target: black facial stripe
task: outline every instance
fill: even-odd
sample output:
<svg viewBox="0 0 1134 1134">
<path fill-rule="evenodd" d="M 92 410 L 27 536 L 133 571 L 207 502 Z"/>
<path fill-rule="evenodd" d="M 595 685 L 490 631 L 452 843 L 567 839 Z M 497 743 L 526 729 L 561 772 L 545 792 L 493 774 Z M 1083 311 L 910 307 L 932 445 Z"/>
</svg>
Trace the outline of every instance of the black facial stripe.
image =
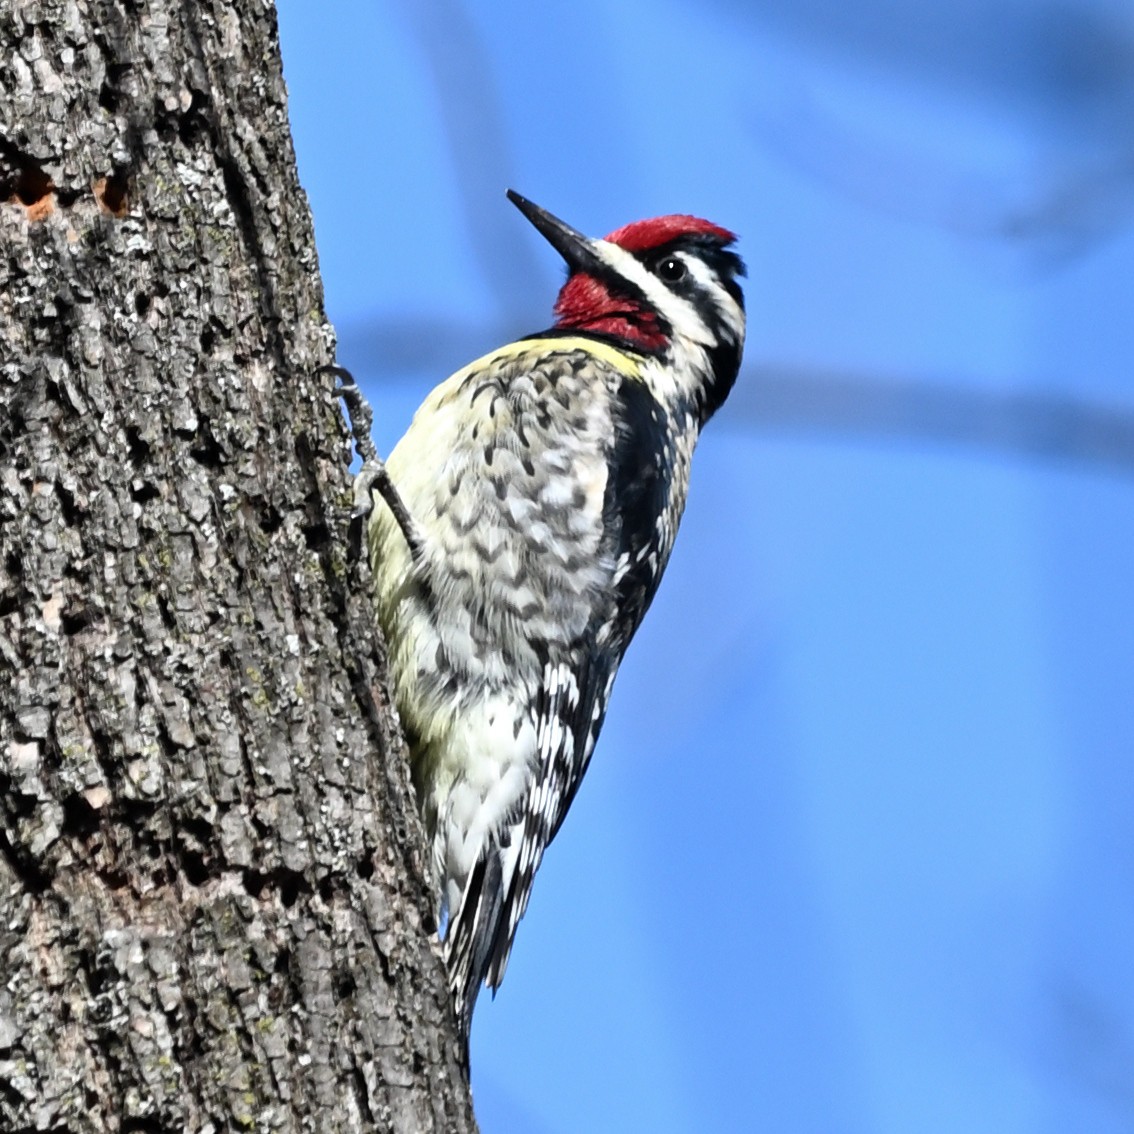
<svg viewBox="0 0 1134 1134">
<path fill-rule="evenodd" d="M 686 274 L 681 280 L 674 282 L 666 282 L 665 286 L 676 296 L 688 302 L 707 326 L 718 343 L 730 340 L 735 336 L 735 331 L 723 314 L 716 300 L 713 287 L 700 281 L 691 274 Z M 719 281 L 724 288 L 743 310 L 743 297 L 740 287 L 731 278 Z"/>
<path fill-rule="evenodd" d="M 672 334 L 672 326 L 641 289 L 635 283 L 604 263 L 596 265 L 591 275 L 609 285 L 612 296 L 626 300 L 629 307 L 613 309 L 603 313 L 603 318 L 624 318 L 631 322 L 647 323 L 668 341 Z M 639 352 L 643 351 L 642 346 L 632 340 L 625 340 L 617 336 L 600 333 L 594 336 L 621 346 L 629 345 Z M 524 337 L 539 338 L 549 334 L 568 334 L 577 333 L 576 329 L 565 327 Z M 571 278 L 572 272 L 568 267 L 567 278 Z M 648 318 L 643 320 L 643 312 Z"/>
<path fill-rule="evenodd" d="M 701 244 L 699 248 L 694 250 L 716 273 L 721 279 L 730 281 L 736 277 L 745 277 L 747 273 L 745 264 L 738 254 L 714 244 Z"/>
<path fill-rule="evenodd" d="M 590 270 L 589 274 L 610 286 L 613 294 L 622 297 L 644 309 L 651 310 L 652 306 L 645 294 L 634 282 L 628 279 L 611 266 L 601 263 Z M 568 279 L 574 274 L 569 267 L 566 275 Z"/>
<path fill-rule="evenodd" d="M 734 279 L 730 278 L 722 281 L 726 291 L 743 312 L 745 309 L 743 291 Z"/>
<path fill-rule="evenodd" d="M 725 401 L 737 378 L 741 354 L 736 337 L 737 329 L 729 323 L 716 301 L 719 296 L 712 285 L 699 282 L 691 273 L 678 281 L 661 281 L 671 292 L 689 302 L 705 322 L 714 342 L 707 350 L 712 374 L 701 389 L 697 409 L 703 425 Z M 715 275 L 718 283 L 743 312 L 744 306 L 743 294 L 736 277 L 745 275 L 745 265 L 737 254 L 724 248 L 712 237 L 686 236 L 636 256 L 646 269 L 657 274 L 657 268 L 666 258 L 680 252 L 704 262 Z"/>
<path fill-rule="evenodd" d="M 715 345 L 708 352 L 713 375 L 703 388 L 702 400 L 699 407 L 702 425 L 722 406 L 735 384 L 739 370 L 741 355 L 735 344 L 726 342 L 718 337 Z"/>
<path fill-rule="evenodd" d="M 664 262 L 679 252 L 700 260 L 714 273 L 719 284 L 740 308 L 744 310 L 743 293 L 735 277 L 745 274 L 745 267 L 739 255 L 722 247 L 718 241 L 710 237 L 695 235 L 680 237 L 662 246 L 635 255 L 647 270 L 657 275 L 666 288 L 692 305 L 707 325 L 718 343 L 728 341 L 736 332 L 722 315 L 709 287 L 699 282 L 691 273 L 676 281 L 665 279 L 658 270 Z"/>
<path fill-rule="evenodd" d="M 685 235 L 649 250 L 633 254 L 649 271 L 656 273 L 659 263 L 678 252 L 684 252 L 706 263 L 726 286 L 737 276 L 746 277 L 746 268 L 740 256 L 734 252 L 721 246 L 719 240 L 705 235 Z"/>
</svg>

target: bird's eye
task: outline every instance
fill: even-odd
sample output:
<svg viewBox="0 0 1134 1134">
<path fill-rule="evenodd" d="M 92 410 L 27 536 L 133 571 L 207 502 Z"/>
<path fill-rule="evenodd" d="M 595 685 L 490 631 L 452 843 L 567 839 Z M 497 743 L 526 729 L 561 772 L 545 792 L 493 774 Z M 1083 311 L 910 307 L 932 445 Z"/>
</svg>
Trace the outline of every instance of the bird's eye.
<svg viewBox="0 0 1134 1134">
<path fill-rule="evenodd" d="M 686 266 L 682 260 L 671 255 L 660 261 L 657 267 L 657 273 L 664 280 L 670 283 L 680 281 L 686 274 Z"/>
</svg>

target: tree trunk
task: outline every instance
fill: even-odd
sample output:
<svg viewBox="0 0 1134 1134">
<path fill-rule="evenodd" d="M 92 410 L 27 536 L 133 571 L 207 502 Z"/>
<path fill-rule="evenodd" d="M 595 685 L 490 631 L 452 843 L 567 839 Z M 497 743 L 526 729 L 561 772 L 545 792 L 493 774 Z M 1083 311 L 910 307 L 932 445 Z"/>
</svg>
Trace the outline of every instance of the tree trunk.
<svg viewBox="0 0 1134 1134">
<path fill-rule="evenodd" d="M 316 372 L 331 356 L 307 203 L 297 183 L 273 9 L 267 0 L 0 0 L 0 656 L 0 1131 L 464 1131 L 474 1127 L 432 926 L 424 844 L 386 687 L 381 643 L 366 596 L 367 570 L 345 551 L 350 498 L 345 431 L 329 379 Z"/>
</svg>

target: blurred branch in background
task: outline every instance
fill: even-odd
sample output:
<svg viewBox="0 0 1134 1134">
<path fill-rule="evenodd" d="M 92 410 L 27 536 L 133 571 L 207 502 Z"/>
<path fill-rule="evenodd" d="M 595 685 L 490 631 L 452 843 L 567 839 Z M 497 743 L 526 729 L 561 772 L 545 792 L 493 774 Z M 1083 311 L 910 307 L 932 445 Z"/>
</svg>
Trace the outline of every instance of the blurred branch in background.
<svg viewBox="0 0 1134 1134">
<path fill-rule="evenodd" d="M 1062 394 L 1027 391 L 1000 392 L 924 380 L 882 380 L 808 372 L 770 366 L 749 367 L 733 396 L 727 421 L 740 419 L 761 431 L 773 429 L 797 433 L 824 433 L 872 439 L 903 440 L 982 450 L 1009 458 L 1068 461 L 1126 474 L 1134 474 L 1134 412 L 1066 397 Z"/>
<path fill-rule="evenodd" d="M 929 443 L 984 451 L 1013 459 L 1068 461 L 1126 475 L 1134 474 L 1134 410 L 1089 402 L 1057 393 L 1026 390 L 992 391 L 939 380 L 870 378 L 757 362 L 746 365 L 720 423 L 770 432 Z M 403 320 L 389 325 L 375 321 L 340 328 L 340 356 L 355 360 L 361 374 L 381 374 L 428 388 L 497 342 L 509 341 L 525 330 L 515 323 L 473 327 L 441 322 Z"/>
<path fill-rule="evenodd" d="M 759 143 L 796 170 L 858 202 L 894 216 L 1021 247 L 1032 266 L 1049 267 L 1085 251 L 1130 221 L 1134 200 L 1134 8 L 1116 0 L 1073 3 L 1032 0 L 957 0 L 949 5 L 896 7 L 880 0 L 858 0 L 853 6 L 828 0 L 770 0 L 755 10 L 734 0 L 714 0 L 730 20 L 748 24 L 755 34 L 777 33 L 802 48 L 814 67 L 765 74 L 753 85 L 750 118 Z M 887 105 L 887 114 L 860 113 L 881 100 Z M 960 120 L 970 122 L 959 149 L 956 127 Z M 972 145 L 983 132 L 996 144 Z"/>
<path fill-rule="evenodd" d="M 766 0 L 755 6 L 744 0 L 706 0 L 704 7 L 713 8 L 734 26 L 781 34 L 833 56 L 890 71 L 904 79 L 944 90 L 966 90 L 979 100 L 1000 103 L 1029 115 L 1090 120 L 1110 132 L 1123 118 L 1121 108 L 1134 94 L 1134 76 L 1129 69 L 1134 37 L 1129 0 L 953 0 L 948 4 L 905 4 L 887 0 Z"/>
<path fill-rule="evenodd" d="M 1129 223 L 1134 207 L 1134 130 L 1126 149 L 1048 154 L 1025 163 L 1015 171 L 981 169 L 977 160 L 963 170 L 922 139 L 917 142 L 869 135 L 860 123 L 844 121 L 845 115 L 805 93 L 777 112 L 764 109 L 753 117 L 757 141 L 790 167 L 869 208 L 903 220 L 927 224 L 963 236 L 1010 245 L 1023 254 L 1025 268 L 1052 268 L 1097 246 Z"/>
<path fill-rule="evenodd" d="M 1128 2 L 1071 3 L 1046 0 L 954 0 L 950 5 L 895 7 L 891 0 L 768 0 L 757 7 L 737 0 L 711 0 L 710 6 L 733 27 L 793 40 L 816 58 L 814 74 L 771 71 L 753 78 L 754 128 L 785 160 L 840 192 L 895 215 L 996 243 L 1017 245 L 1049 267 L 1113 234 L 1134 215 L 1134 24 Z M 453 180 L 477 262 L 503 316 L 496 327 L 429 320 L 374 321 L 341 329 L 342 352 L 383 374 L 431 385 L 493 345 L 532 329 L 527 311 L 543 274 L 530 244 L 497 201 L 515 166 L 507 138 L 506 117 L 493 81 L 493 58 L 462 0 L 429 0 L 402 8 L 430 72 L 453 162 Z M 1125 474 L 1134 472 L 1134 411 L 1028 388 L 1006 393 L 937 380 L 879 379 L 764 363 L 748 365 L 724 420 L 770 431 L 926 442 L 985 451 L 1016 459 L 1069 461 Z M 994 123 L 1001 118 L 1026 123 L 1041 145 L 986 164 L 953 140 L 941 145 L 935 123 L 947 133 L 956 116 L 976 109 Z M 894 133 L 876 136 L 863 126 L 880 116 L 860 115 L 842 101 L 856 86 L 856 70 L 868 98 L 887 100 Z M 842 68 L 829 98 L 823 85 L 834 57 Z"/>
<path fill-rule="evenodd" d="M 1134 1040 L 1129 1023 L 1112 1003 L 1082 982 L 1065 976 L 1053 988 L 1052 1005 L 1058 1019 L 1057 1035 L 1060 1043 L 1049 1053 L 1052 1061 L 1065 1074 L 1108 1102 L 1116 1115 L 1127 1116 L 1134 1114 Z M 1118 1129 L 1129 1129 L 1129 1123 Z"/>
<path fill-rule="evenodd" d="M 504 112 L 493 79 L 493 63 L 471 18 L 458 0 L 426 0 L 401 6 L 401 13 L 416 38 L 437 93 L 438 116 L 451 152 L 453 168 L 452 184 L 476 262 L 501 311 L 523 310 L 532 303 L 533 285 L 543 278 L 533 245 L 522 227 L 516 225 L 510 210 L 498 207 L 505 189 L 513 186 L 515 166 L 507 138 Z"/>
</svg>

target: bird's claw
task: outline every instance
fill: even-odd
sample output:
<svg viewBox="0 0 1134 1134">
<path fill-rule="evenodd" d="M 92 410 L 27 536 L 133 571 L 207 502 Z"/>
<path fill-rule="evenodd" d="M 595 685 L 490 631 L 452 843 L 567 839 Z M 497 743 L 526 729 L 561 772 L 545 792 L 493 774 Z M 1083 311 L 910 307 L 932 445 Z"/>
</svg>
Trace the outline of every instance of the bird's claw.
<svg viewBox="0 0 1134 1134">
<path fill-rule="evenodd" d="M 356 553 L 360 553 L 363 523 L 373 511 L 375 489 L 389 507 L 405 538 L 414 562 L 420 562 L 423 554 L 421 537 L 372 440 L 373 410 L 349 370 L 336 364 L 322 367 L 321 372 L 334 374 L 336 380 L 335 393 L 345 404 L 356 451 L 362 459 L 362 466 L 355 479 L 354 492 L 355 506 L 351 515 L 352 547 Z"/>
</svg>

